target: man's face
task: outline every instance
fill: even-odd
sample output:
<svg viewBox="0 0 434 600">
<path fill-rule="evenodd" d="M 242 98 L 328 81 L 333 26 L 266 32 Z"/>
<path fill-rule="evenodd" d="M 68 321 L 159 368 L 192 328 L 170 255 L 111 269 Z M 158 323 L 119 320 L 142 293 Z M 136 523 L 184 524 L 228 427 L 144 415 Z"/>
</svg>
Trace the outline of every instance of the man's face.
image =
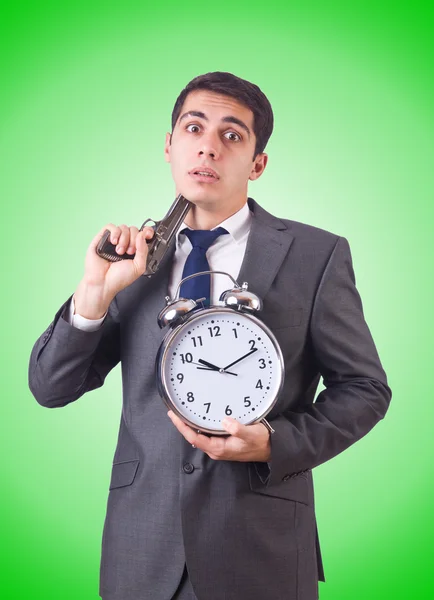
<svg viewBox="0 0 434 600">
<path fill-rule="evenodd" d="M 238 210 L 246 201 L 248 180 L 256 179 L 263 173 L 267 160 L 267 155 L 262 153 L 253 160 L 256 139 L 253 129 L 253 114 L 251 110 L 231 97 L 203 90 L 190 92 L 185 101 L 171 136 L 166 133 L 165 155 L 166 161 L 171 163 L 172 174 L 176 187 L 176 194 L 181 193 L 188 199 L 203 209 L 211 208 L 229 212 Z"/>
</svg>

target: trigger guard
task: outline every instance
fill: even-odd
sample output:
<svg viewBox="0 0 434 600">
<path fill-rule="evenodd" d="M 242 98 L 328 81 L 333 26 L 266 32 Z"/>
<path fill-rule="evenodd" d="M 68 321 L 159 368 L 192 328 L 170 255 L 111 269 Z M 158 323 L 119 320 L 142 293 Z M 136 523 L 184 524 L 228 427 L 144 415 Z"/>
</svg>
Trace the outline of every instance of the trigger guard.
<svg viewBox="0 0 434 600">
<path fill-rule="evenodd" d="M 145 221 L 141 226 L 139 231 L 142 231 L 144 227 L 145 227 L 147 223 L 152 222 L 153 222 L 155 226 L 158 226 L 158 223 L 160 223 L 155 221 L 151 218 L 149 218 L 145 220 Z"/>
</svg>

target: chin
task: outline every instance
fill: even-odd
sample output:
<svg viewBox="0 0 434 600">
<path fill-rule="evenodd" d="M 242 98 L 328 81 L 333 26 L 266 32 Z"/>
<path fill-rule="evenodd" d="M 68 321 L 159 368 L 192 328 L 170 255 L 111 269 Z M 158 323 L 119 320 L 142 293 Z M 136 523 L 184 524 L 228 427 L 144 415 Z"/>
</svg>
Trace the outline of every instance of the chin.
<svg viewBox="0 0 434 600">
<path fill-rule="evenodd" d="M 195 204 L 200 205 L 205 205 L 210 204 L 215 202 L 219 199 L 220 195 L 213 190 L 205 189 L 205 185 L 201 190 L 197 185 L 188 189 L 184 189 L 182 193 L 187 199 Z"/>
</svg>

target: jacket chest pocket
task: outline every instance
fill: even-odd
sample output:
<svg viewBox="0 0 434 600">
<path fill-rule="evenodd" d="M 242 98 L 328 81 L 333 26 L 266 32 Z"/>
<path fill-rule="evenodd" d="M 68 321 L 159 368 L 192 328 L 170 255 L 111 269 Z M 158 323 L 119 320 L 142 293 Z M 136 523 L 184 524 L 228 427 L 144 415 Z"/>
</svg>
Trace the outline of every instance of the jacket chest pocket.
<svg viewBox="0 0 434 600">
<path fill-rule="evenodd" d="M 301 325 L 303 320 L 303 307 L 293 307 L 288 309 L 275 310 L 271 312 L 264 312 L 262 319 L 266 325 L 268 325 L 273 330 L 292 327 L 297 327 Z"/>
</svg>

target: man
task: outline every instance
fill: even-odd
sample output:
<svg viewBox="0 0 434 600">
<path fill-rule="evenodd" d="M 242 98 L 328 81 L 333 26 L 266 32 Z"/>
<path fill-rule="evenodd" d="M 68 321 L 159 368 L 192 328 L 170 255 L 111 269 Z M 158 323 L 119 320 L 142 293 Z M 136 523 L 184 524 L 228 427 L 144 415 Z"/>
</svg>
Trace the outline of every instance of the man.
<svg viewBox="0 0 434 600">
<path fill-rule="evenodd" d="M 248 181 L 260 178 L 269 160 L 264 150 L 274 124 L 271 106 L 258 87 L 229 73 L 211 73 L 193 79 L 179 95 L 172 114 L 172 133 L 166 135 L 165 156 L 171 167 L 176 189 L 194 204 L 158 273 L 150 279 L 141 276 L 146 266 L 146 239 L 152 238 L 153 230 L 108 224 L 96 235 L 87 251 L 84 275 L 74 295 L 60 308 L 50 326 L 35 344 L 30 361 L 29 385 L 38 402 L 47 407 L 61 407 L 103 384 L 107 374 L 120 360 L 123 380 L 123 406 L 118 442 L 114 458 L 102 546 L 100 593 L 103 600 L 316 600 L 319 580 L 324 580 L 314 509 L 312 469 L 336 455 L 365 435 L 385 415 L 392 395 L 363 314 L 355 284 L 348 241 L 331 233 L 289 220 L 275 218 L 247 196 Z M 262 320 L 273 330 L 281 346 L 285 363 L 285 386 L 268 418 L 274 433 L 260 423 L 246 426 L 227 418 L 222 425 L 230 435 L 224 438 L 200 435 L 165 408 L 157 392 L 154 371 L 155 356 L 164 335 L 156 323 L 167 292 L 172 298 L 195 247 L 195 230 L 215 230 L 223 228 L 205 253 L 210 269 L 227 271 L 263 299 Z M 107 227 L 118 253 L 135 253 L 135 259 L 110 263 L 97 256 L 95 247 Z M 217 279 L 208 288 L 212 304 L 228 286 L 226 279 Z M 313 403 L 321 375 L 326 386 Z"/>
</svg>

